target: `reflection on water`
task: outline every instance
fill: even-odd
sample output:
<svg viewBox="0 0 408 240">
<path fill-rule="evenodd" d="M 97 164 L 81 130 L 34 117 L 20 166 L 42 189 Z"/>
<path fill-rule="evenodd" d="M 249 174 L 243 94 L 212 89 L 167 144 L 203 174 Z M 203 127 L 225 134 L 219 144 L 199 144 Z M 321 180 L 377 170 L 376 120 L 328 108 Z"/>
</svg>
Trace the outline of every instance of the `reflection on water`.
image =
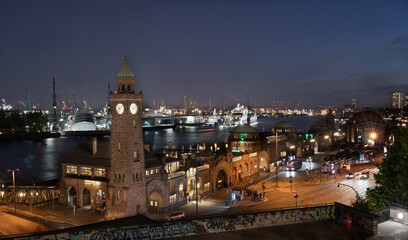
<svg viewBox="0 0 408 240">
<path fill-rule="evenodd" d="M 37 142 L 32 142 L 28 141 L 20 142 L 15 141 L 11 142 L 0 142 L 0 171 L 7 174 L 7 170 L 19 168 L 21 171 L 15 174 L 17 183 L 28 183 L 34 181 L 49 180 L 61 177 L 61 167 L 59 163 L 67 152 L 83 141 L 89 141 L 91 137 L 71 137 L 69 138 L 52 138 Z M 150 145 L 152 150 L 156 152 L 162 152 L 162 149 L 166 148 L 169 141 L 173 142 L 175 148 L 180 148 L 184 145 L 187 150 L 190 144 L 203 144 L 201 143 L 211 144 L 215 142 L 225 142 L 232 128 L 228 127 L 205 128 L 191 127 L 181 127 L 174 129 L 166 129 L 155 131 L 144 132 L 144 142 Z M 295 128 L 306 132 L 308 129 L 319 117 L 281 117 L 279 118 L 260 118 L 258 124 L 253 126 L 259 131 L 270 131 L 276 122 L 283 121 L 287 121 L 293 124 Z M 101 137 L 99 141 L 108 141 L 109 137 Z"/>
</svg>

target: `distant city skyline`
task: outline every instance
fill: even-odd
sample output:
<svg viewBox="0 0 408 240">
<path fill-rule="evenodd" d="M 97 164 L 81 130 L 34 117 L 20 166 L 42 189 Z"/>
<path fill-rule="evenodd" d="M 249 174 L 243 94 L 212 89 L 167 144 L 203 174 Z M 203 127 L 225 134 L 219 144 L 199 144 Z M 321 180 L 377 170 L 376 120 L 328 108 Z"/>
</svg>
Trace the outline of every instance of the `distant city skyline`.
<svg viewBox="0 0 408 240">
<path fill-rule="evenodd" d="M 351 104 L 351 99 L 356 98 L 358 107 L 377 107 L 388 106 L 390 91 L 408 92 L 408 1 L 393 1 L 191 1 L 123 1 L 119 2 L 99 1 L 67 1 L 63 2 L 47 1 L 0 1 L 0 8 L 0 99 L 4 99 L 18 109 L 23 109 L 19 101 L 24 101 L 27 89 L 34 100 L 44 109 L 52 109 L 52 78 L 56 78 L 56 87 L 64 99 L 66 91 L 71 99 L 73 90 L 78 98 L 80 90 L 90 106 L 101 107 L 106 102 L 109 81 L 114 92 L 116 77 L 125 55 L 136 76 L 136 90 L 144 92 L 144 103 L 150 106 L 154 100 L 158 105 L 163 100 L 168 104 L 180 106 L 184 105 L 184 96 L 191 97 L 201 105 L 208 104 L 211 96 L 213 105 L 221 105 L 221 95 L 225 105 L 247 104 L 247 94 L 251 105 L 270 105 L 275 101 L 290 102 L 292 107 L 314 108 L 323 103 L 339 105 Z"/>
</svg>

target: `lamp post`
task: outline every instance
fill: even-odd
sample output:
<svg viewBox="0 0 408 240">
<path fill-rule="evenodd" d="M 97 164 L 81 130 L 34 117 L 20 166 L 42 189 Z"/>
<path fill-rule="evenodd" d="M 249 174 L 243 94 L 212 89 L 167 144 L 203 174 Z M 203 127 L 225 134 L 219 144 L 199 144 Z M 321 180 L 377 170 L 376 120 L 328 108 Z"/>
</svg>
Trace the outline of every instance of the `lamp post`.
<svg viewBox="0 0 408 240">
<path fill-rule="evenodd" d="M 337 187 L 340 187 L 340 185 L 349 187 L 350 188 L 356 193 L 356 196 L 359 200 L 361 198 L 359 194 L 355 188 L 350 185 L 341 183 L 338 182 L 337 185 Z"/>
<path fill-rule="evenodd" d="M 275 171 L 276 175 L 275 173 L 276 177 L 276 188 L 278 188 L 278 133 L 275 128 L 276 138 L 275 137 L 276 142 L 275 140 L 276 144 L 276 166 Z"/>
<path fill-rule="evenodd" d="M 198 216 L 198 187 L 197 189 L 198 183 L 197 184 L 198 177 L 198 173 L 197 168 L 198 170 L 197 163 L 197 159 L 195 159 L 195 167 L 196 165 L 195 172 L 195 191 L 196 195 L 195 193 L 196 197 L 196 213 Z"/>
<path fill-rule="evenodd" d="M 16 213 L 16 192 L 15 177 L 15 171 L 21 171 L 18 169 L 14 169 L 12 170 L 8 170 L 8 172 L 12 172 L 13 184 L 14 200 L 14 205 L 15 215 Z"/>
</svg>

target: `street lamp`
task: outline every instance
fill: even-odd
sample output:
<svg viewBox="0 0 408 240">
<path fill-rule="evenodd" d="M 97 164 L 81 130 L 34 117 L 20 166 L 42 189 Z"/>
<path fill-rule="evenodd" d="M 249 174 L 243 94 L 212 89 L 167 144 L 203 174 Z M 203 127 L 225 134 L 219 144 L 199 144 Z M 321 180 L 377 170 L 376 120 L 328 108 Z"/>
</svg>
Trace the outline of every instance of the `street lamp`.
<svg viewBox="0 0 408 240">
<path fill-rule="evenodd" d="M 360 199 L 361 198 L 359 194 L 356 189 L 352 186 L 347 184 L 339 183 L 338 181 L 337 186 L 338 187 L 340 187 L 342 184 L 342 186 L 346 186 L 352 189 L 356 194 L 356 198 Z"/>
<path fill-rule="evenodd" d="M 15 171 L 20 171 L 19 169 L 15 169 L 11 170 L 9 168 L 8 172 L 12 172 L 13 184 L 14 200 L 14 205 L 15 215 L 16 213 L 16 193 L 15 178 Z"/>
<path fill-rule="evenodd" d="M 278 133 L 275 128 L 276 135 L 275 139 L 276 145 L 276 165 L 275 169 L 276 181 L 276 188 L 278 188 L 278 158 L 279 160 L 278 153 Z"/>
<path fill-rule="evenodd" d="M 374 140 L 377 138 L 377 133 L 373 132 L 370 133 L 370 137 L 373 141 Z"/>
</svg>

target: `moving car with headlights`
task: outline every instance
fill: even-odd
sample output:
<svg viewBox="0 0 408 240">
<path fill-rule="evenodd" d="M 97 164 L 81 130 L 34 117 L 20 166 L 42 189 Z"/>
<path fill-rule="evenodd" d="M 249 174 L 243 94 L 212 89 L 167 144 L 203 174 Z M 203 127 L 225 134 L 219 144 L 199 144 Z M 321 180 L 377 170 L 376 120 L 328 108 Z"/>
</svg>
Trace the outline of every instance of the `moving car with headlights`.
<svg viewBox="0 0 408 240">
<path fill-rule="evenodd" d="M 363 172 L 360 177 L 360 179 L 368 179 L 369 177 L 369 172 Z"/>
<path fill-rule="evenodd" d="M 348 172 L 346 175 L 346 179 L 354 179 L 355 178 L 355 174 L 351 172 Z"/>
</svg>

